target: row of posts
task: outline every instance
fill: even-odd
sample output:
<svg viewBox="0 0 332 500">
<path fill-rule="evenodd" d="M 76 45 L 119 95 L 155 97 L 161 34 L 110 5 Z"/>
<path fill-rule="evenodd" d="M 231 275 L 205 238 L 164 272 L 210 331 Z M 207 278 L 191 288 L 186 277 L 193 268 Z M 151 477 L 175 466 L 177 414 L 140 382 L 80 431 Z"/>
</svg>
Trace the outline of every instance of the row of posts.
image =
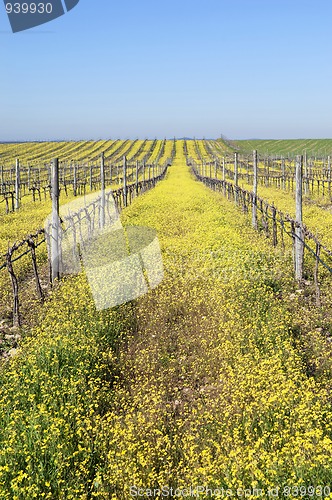
<svg viewBox="0 0 332 500">
<path fill-rule="evenodd" d="M 303 217 L 302 181 L 303 181 L 303 155 L 297 155 L 295 165 L 296 171 L 295 175 L 296 179 L 296 194 L 295 198 L 296 202 L 295 213 L 295 222 L 296 222 L 294 238 L 294 254 L 295 276 L 296 280 L 301 281 L 303 277 L 304 244 Z M 257 150 L 253 150 L 253 185 L 252 222 L 253 229 L 258 229 L 257 207 L 258 185 L 258 155 Z M 234 155 L 234 183 L 235 187 L 234 194 L 234 198 L 236 205 L 238 202 L 238 187 L 239 183 L 238 170 L 238 155 L 237 151 Z M 226 181 L 225 170 L 225 157 L 222 160 L 222 180 Z M 215 179 L 217 176 L 217 162 L 215 162 Z M 210 177 L 212 177 L 211 164 L 210 165 Z"/>
<path fill-rule="evenodd" d="M 20 192 L 21 186 L 20 163 L 19 159 L 17 159 L 15 169 L 15 180 L 13 201 L 13 209 L 18 210 L 20 206 Z M 106 177 L 105 172 L 105 162 L 104 155 L 102 152 L 101 157 L 101 172 L 100 170 L 101 186 L 105 185 L 105 181 Z M 77 176 L 77 167 L 76 163 L 73 167 L 73 192 L 75 197 L 77 194 L 78 181 Z M 158 165 L 153 164 L 148 166 L 148 179 L 150 179 L 155 177 L 156 169 Z M 93 166 L 90 164 L 90 191 L 93 191 L 93 171 L 92 173 Z M 54 177 L 51 169 L 54 167 L 54 159 L 51 164 L 50 172 L 50 176 L 49 176 L 51 187 L 53 186 Z M 138 182 L 139 161 L 137 159 L 135 164 L 136 168 L 136 182 Z M 123 158 L 124 170 L 127 172 L 127 160 L 125 155 Z M 126 187 L 127 177 L 127 173 L 123 174 L 123 187 Z M 58 182 L 60 183 L 59 161 L 57 158 L 58 166 Z M 145 161 L 143 164 L 143 180 L 145 180 Z M 112 163 L 110 166 L 110 183 L 112 181 Z"/>
<path fill-rule="evenodd" d="M 52 227 L 51 242 L 52 282 L 60 278 L 60 265 L 59 254 L 60 256 L 59 222 L 60 218 L 59 213 L 59 200 L 60 194 L 59 171 L 59 161 L 56 157 L 52 162 L 51 188 L 52 204 Z M 104 153 L 101 154 L 100 169 L 101 195 L 100 202 L 100 218 L 99 223 L 101 229 L 105 226 L 106 199 L 105 192 L 106 187 L 105 164 L 105 160 Z M 124 206 L 127 206 L 127 160 L 125 155 L 123 158 L 123 182 L 124 202 Z M 136 166 L 136 183 L 138 183 L 138 169 Z"/>
<path fill-rule="evenodd" d="M 294 254 L 295 276 L 296 280 L 301 281 L 303 277 L 304 244 L 303 219 L 303 200 L 302 195 L 303 161 L 303 156 L 299 154 L 296 158 L 295 171 L 296 182 L 295 209 L 295 223 L 296 221 L 294 240 Z M 257 150 L 253 150 L 253 193 L 252 216 L 252 225 L 256 230 L 258 229 L 257 212 L 258 173 L 258 157 Z M 235 193 L 237 193 L 238 181 L 238 153 L 235 153 L 234 164 L 234 175 Z M 237 203 L 237 194 L 235 200 Z"/>
<path fill-rule="evenodd" d="M 303 219 L 303 200 L 302 195 L 303 161 L 303 156 L 299 154 L 296 158 L 295 168 L 296 166 L 295 175 L 296 179 L 295 212 L 295 223 L 296 221 L 294 240 L 294 254 L 295 276 L 296 280 L 301 281 L 303 277 L 304 244 Z M 253 150 L 253 193 L 252 216 L 252 225 L 256 230 L 258 229 L 257 212 L 258 173 L 258 157 L 257 150 Z M 234 164 L 234 175 L 235 193 L 237 193 L 238 181 L 238 153 L 235 153 Z M 237 203 L 237 195 L 235 200 Z"/>
<path fill-rule="evenodd" d="M 52 208 L 52 216 L 51 247 L 51 257 L 52 265 L 51 276 L 52 282 L 60 278 L 60 226 L 59 222 L 60 190 L 59 159 L 55 157 L 51 164 L 51 186 Z M 102 152 L 100 163 L 101 196 L 100 207 L 100 218 L 99 223 L 101 229 L 105 226 L 106 200 L 105 191 L 106 187 L 105 160 L 104 154 Z M 15 210 L 18 210 L 20 206 L 20 164 L 17 158 L 15 170 L 15 192 L 14 201 Z M 123 158 L 123 203 L 126 208 L 128 203 L 127 192 L 127 159 L 125 155 Z M 135 174 L 136 193 L 138 193 L 139 163 L 136 160 L 136 170 Z M 149 179 L 151 178 L 150 167 L 149 168 Z M 153 165 L 153 178 L 155 173 Z M 110 180 L 112 183 L 112 174 Z M 144 167 L 143 174 L 144 176 Z"/>
<path fill-rule="evenodd" d="M 55 280 L 60 278 L 60 262 L 59 258 L 60 252 L 60 243 L 59 233 L 60 229 L 59 222 L 59 198 L 60 194 L 59 171 L 59 160 L 55 158 L 52 162 L 51 173 L 51 185 L 52 207 L 52 223 L 51 246 L 51 253 L 52 269 L 51 273 L 52 283 Z M 101 154 L 100 169 L 101 190 L 100 205 L 100 214 L 99 227 L 102 229 L 105 225 L 106 201 L 105 191 L 106 187 L 105 164 L 104 153 Z M 123 156 L 123 199 L 124 207 L 126 207 L 128 203 L 127 192 L 127 160 L 126 156 Z M 137 160 L 136 163 L 136 170 L 135 175 L 136 193 L 138 193 L 139 165 Z"/>
</svg>

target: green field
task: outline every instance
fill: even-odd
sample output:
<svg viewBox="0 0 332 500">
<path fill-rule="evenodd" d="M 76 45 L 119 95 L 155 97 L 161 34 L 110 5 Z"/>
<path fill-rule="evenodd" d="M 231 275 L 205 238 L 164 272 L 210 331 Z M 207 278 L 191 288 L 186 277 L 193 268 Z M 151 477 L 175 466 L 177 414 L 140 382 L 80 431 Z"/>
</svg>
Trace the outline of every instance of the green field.
<svg viewBox="0 0 332 500">
<path fill-rule="evenodd" d="M 242 152 L 251 152 L 256 149 L 260 154 L 291 156 L 307 153 L 308 156 L 325 156 L 332 155 L 332 139 L 296 139 L 292 140 L 238 140 L 233 142 Z"/>
</svg>

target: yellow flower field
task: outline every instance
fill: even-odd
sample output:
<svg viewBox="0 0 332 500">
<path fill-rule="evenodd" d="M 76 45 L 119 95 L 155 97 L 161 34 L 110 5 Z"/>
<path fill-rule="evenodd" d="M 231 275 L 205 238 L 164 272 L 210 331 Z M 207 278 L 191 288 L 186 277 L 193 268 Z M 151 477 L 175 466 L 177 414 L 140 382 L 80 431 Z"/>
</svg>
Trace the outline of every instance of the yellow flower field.
<svg viewBox="0 0 332 500">
<path fill-rule="evenodd" d="M 266 238 L 253 230 L 248 219 L 234 205 L 196 181 L 186 166 L 182 141 L 177 141 L 177 156 L 166 177 L 156 188 L 135 200 L 121 215 L 122 224 L 146 226 L 157 230 L 164 262 L 164 280 L 158 287 L 136 301 L 101 312 L 96 311 L 84 275 L 66 279 L 50 298 L 42 311 L 39 324 L 21 346 L 20 354 L 2 367 L 0 402 L 0 499 L 86 499 L 95 498 L 128 500 L 140 491 L 145 498 L 154 489 L 157 497 L 162 497 L 162 491 L 195 489 L 197 498 L 210 498 L 209 490 L 216 491 L 214 498 L 223 498 L 223 492 L 229 491 L 235 497 L 257 498 L 256 489 L 261 490 L 261 498 L 269 498 L 276 487 L 280 498 L 316 497 L 330 498 L 332 461 L 331 346 L 320 330 L 330 331 L 330 297 L 324 299 L 325 314 L 298 291 L 292 282 L 292 255 L 271 247 Z"/>
</svg>

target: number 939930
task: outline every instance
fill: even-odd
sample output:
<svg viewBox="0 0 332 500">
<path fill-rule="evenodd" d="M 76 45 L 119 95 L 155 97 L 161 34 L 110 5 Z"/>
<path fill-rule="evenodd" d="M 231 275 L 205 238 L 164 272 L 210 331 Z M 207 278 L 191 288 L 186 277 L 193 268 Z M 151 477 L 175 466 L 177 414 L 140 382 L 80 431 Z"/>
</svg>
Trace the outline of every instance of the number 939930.
<svg viewBox="0 0 332 500">
<path fill-rule="evenodd" d="M 36 3 L 32 2 L 27 3 L 27 2 L 22 3 L 14 2 L 6 2 L 6 10 L 7 14 L 51 14 L 53 9 L 52 3 L 48 2 L 49 3 L 40 2 Z"/>
</svg>

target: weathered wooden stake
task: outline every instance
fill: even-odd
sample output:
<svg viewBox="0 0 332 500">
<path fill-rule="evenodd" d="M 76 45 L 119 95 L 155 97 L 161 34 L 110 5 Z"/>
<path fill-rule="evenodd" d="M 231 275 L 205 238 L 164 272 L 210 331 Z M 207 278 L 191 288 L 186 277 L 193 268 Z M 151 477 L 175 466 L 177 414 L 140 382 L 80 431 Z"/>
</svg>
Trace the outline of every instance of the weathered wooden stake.
<svg viewBox="0 0 332 500">
<path fill-rule="evenodd" d="M 127 161 L 126 156 L 123 156 L 123 195 L 124 207 L 128 206 L 127 205 Z"/>
<path fill-rule="evenodd" d="M 77 165 L 75 161 L 73 168 L 73 191 L 75 197 L 77 194 Z"/>
<path fill-rule="evenodd" d="M 102 229 L 105 225 L 105 208 L 106 204 L 105 199 L 105 170 L 104 153 L 101 153 L 100 173 L 101 187 L 100 209 L 100 216 L 99 225 Z"/>
<path fill-rule="evenodd" d="M 271 209 L 272 215 L 272 235 L 273 246 L 277 246 L 278 242 L 277 228 L 276 209 L 273 204 Z"/>
<path fill-rule="evenodd" d="M 330 199 L 331 197 L 331 159 L 329 155 L 328 157 L 328 195 Z"/>
<path fill-rule="evenodd" d="M 285 190 L 286 188 L 285 171 L 285 160 L 286 159 L 282 158 L 282 189 Z"/>
<path fill-rule="evenodd" d="M 18 210 L 20 205 L 20 164 L 19 159 L 16 159 L 15 176 L 15 210 Z"/>
<path fill-rule="evenodd" d="M 235 187 L 234 190 L 234 200 L 237 205 L 238 199 L 238 189 L 237 191 L 238 183 L 238 154 L 239 153 L 235 152 L 234 157 L 234 183 Z"/>
<path fill-rule="evenodd" d="M 225 157 L 223 157 L 222 162 L 222 179 L 224 182 L 224 191 L 223 189 L 224 193 L 224 196 L 226 196 L 226 192 L 225 175 Z"/>
<path fill-rule="evenodd" d="M 307 161 L 307 157 L 306 152 L 305 150 L 304 159 L 304 193 L 305 195 L 308 194 L 308 176 Z"/>
<path fill-rule="evenodd" d="M 59 256 L 60 252 L 59 236 L 60 232 L 59 221 L 59 164 L 58 159 L 53 159 L 52 166 L 52 183 L 51 187 L 52 201 L 52 221 L 51 244 L 51 258 L 52 278 L 52 282 L 60 278 L 60 260 Z"/>
<path fill-rule="evenodd" d="M 138 160 L 136 160 L 136 164 L 135 181 L 135 187 L 136 195 L 138 195 L 138 185 L 139 169 L 139 165 Z"/>
<path fill-rule="evenodd" d="M 252 225 L 256 230 L 258 229 L 257 216 L 257 195 L 258 179 L 257 150 L 253 150 L 253 190 L 252 211 Z"/>
<path fill-rule="evenodd" d="M 303 276 L 303 267 L 304 245 L 303 241 L 304 237 L 302 223 L 303 214 L 302 211 L 302 186 L 303 164 L 303 156 L 299 155 L 296 159 L 296 216 L 295 239 L 295 276 L 296 280 L 301 281 Z"/>
<path fill-rule="evenodd" d="M 93 167 L 92 163 L 90 163 L 89 172 L 89 178 L 90 188 L 90 192 L 92 192 L 93 186 Z"/>
</svg>

